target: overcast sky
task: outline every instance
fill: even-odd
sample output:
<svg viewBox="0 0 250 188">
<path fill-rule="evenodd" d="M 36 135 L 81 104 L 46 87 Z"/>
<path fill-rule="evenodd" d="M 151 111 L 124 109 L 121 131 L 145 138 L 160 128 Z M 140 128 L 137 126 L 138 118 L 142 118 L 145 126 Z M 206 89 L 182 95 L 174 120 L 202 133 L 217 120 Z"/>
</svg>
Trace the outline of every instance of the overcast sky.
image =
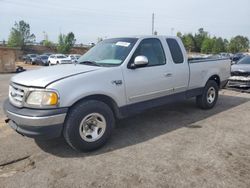
<svg viewBox="0 0 250 188">
<path fill-rule="evenodd" d="M 202 27 L 212 35 L 221 36 L 229 39 L 233 36 L 240 34 L 250 38 L 250 0 L 156 0 L 0 0 L 0 41 L 4 39 L 7 40 L 11 28 L 15 21 L 23 20 L 29 23 L 31 27 L 31 32 L 35 34 L 38 42 L 44 38 L 43 32 L 47 33 L 50 40 L 57 41 L 59 33 L 63 33 L 74 32 L 78 43 L 83 43 L 96 42 L 98 37 L 112 37 L 121 36 L 151 34 L 151 16 L 154 11 L 155 15 L 155 30 L 162 35 L 171 35 L 171 28 L 174 28 L 173 33 L 180 31 L 184 33 L 192 32 L 196 32 L 198 28 Z"/>
</svg>

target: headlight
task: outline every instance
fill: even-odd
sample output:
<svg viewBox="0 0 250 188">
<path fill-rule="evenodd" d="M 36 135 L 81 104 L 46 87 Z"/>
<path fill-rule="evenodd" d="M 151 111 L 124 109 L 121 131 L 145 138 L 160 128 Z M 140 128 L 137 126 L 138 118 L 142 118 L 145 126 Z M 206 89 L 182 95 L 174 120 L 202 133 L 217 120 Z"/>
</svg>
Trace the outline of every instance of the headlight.
<svg viewBox="0 0 250 188">
<path fill-rule="evenodd" d="M 54 106 L 58 104 L 59 98 L 57 93 L 52 91 L 32 91 L 29 95 L 26 101 L 26 102 L 28 105 L 41 106 Z"/>
</svg>

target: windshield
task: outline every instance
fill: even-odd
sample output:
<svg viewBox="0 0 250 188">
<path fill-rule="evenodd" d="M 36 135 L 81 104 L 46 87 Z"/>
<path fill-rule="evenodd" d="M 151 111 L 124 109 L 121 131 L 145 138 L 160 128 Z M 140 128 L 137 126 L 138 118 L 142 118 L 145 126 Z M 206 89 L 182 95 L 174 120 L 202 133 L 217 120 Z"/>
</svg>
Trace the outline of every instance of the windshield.
<svg viewBox="0 0 250 188">
<path fill-rule="evenodd" d="M 40 56 L 41 59 L 48 59 L 48 56 Z"/>
<path fill-rule="evenodd" d="M 250 64 L 250 56 L 245 56 L 247 57 L 242 58 L 237 64 Z"/>
<path fill-rule="evenodd" d="M 117 66 L 123 63 L 123 62 L 126 58 L 132 49 L 134 45 L 138 39 L 134 38 L 116 38 L 112 39 L 108 39 L 103 41 L 99 43 L 94 47 L 90 49 L 87 53 L 80 57 L 78 61 L 80 64 L 86 62 L 94 62 L 98 65 L 103 66 Z"/>
</svg>

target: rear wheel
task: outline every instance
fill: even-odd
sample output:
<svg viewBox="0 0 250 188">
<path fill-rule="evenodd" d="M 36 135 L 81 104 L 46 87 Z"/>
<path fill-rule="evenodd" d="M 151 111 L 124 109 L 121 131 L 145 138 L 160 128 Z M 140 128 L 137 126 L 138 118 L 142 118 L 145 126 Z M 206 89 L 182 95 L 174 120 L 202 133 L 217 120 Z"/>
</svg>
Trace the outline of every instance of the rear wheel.
<svg viewBox="0 0 250 188">
<path fill-rule="evenodd" d="M 90 151 L 98 148 L 104 145 L 107 141 L 111 134 L 115 121 L 113 113 L 109 106 L 104 103 L 100 101 L 92 100 L 84 101 L 75 105 L 70 111 L 65 122 L 64 129 L 64 135 L 65 139 L 70 146 L 75 149 L 81 151 Z"/>
<path fill-rule="evenodd" d="M 203 109 L 210 109 L 214 107 L 217 101 L 218 97 L 219 86 L 218 85 L 214 80 L 209 80 L 206 85 L 203 91 L 203 94 L 201 95 L 196 97 L 196 102 L 199 107 Z"/>
</svg>

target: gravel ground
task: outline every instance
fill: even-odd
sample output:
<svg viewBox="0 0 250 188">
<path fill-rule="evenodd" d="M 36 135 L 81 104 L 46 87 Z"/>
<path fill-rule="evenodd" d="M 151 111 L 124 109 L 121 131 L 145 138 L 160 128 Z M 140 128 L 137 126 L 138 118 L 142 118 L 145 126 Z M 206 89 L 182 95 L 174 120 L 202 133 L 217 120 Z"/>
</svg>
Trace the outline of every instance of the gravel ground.
<svg viewBox="0 0 250 188">
<path fill-rule="evenodd" d="M 1 108 L 0 113 L 0 187 L 6 188 L 11 187 L 71 187 L 167 187 L 241 187 L 250 187 L 250 117 L 249 113 L 250 105 L 250 94 L 226 90 L 222 90 L 217 104 L 214 109 L 206 111 L 196 108 L 194 100 L 185 101 L 151 110 L 139 115 L 117 122 L 117 126 L 112 137 L 105 147 L 90 153 L 79 153 L 73 150 L 61 139 L 46 141 L 38 141 L 23 137 L 4 124 L 4 116 Z M 0 79 L 0 106 L 7 96 L 8 84 L 11 74 L 1 74 Z"/>
</svg>

